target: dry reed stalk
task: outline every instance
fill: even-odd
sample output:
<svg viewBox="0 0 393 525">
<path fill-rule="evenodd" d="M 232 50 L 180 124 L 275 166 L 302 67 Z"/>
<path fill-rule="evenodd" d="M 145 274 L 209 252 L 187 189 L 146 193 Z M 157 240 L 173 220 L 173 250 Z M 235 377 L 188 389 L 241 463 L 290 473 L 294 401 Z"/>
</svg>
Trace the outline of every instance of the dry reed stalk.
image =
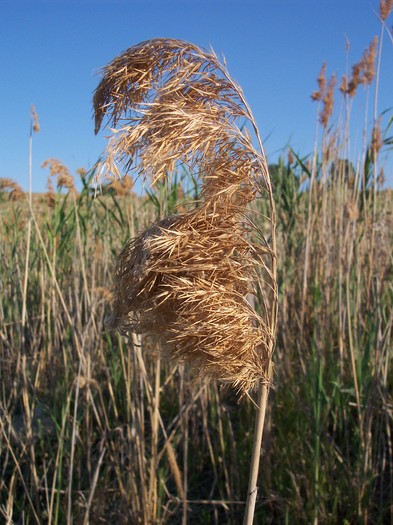
<svg viewBox="0 0 393 525">
<path fill-rule="evenodd" d="M 33 134 L 40 132 L 40 126 L 38 120 L 38 116 L 34 105 L 31 106 L 31 119 L 29 139 L 29 190 L 28 199 L 30 211 L 32 208 L 32 178 L 33 174 L 32 170 L 33 148 Z M 22 320 L 22 326 L 25 327 L 27 313 L 26 308 L 26 298 L 28 281 L 29 269 L 30 246 L 31 238 L 31 211 L 30 214 L 27 227 L 27 241 L 25 265 L 25 272 L 23 290 Z"/>
<path fill-rule="evenodd" d="M 182 165 L 198 176 L 202 186 L 202 198 L 197 209 L 157 221 L 146 231 L 128 243 L 117 260 L 114 275 L 114 294 L 113 313 L 108 323 L 125 334 L 132 332 L 148 333 L 159 338 L 163 350 L 177 362 L 183 362 L 201 377 L 208 377 L 231 385 L 241 394 L 247 393 L 259 381 L 269 384 L 268 372 L 275 331 L 276 282 L 273 271 L 275 253 L 250 219 L 248 205 L 260 195 L 266 195 L 272 207 L 271 187 L 263 151 L 255 149 L 249 134 L 240 130 L 241 121 L 247 120 L 257 135 L 253 118 L 240 89 L 231 79 L 216 57 L 191 44 L 175 40 L 155 39 L 132 47 L 114 59 L 104 70 L 103 78 L 95 93 L 94 102 L 97 133 L 105 115 L 113 128 L 121 124 L 110 140 L 103 163 L 105 171 L 120 176 L 122 169 L 127 173 L 131 171 L 153 182 L 164 179 Z M 246 300 L 249 293 L 258 294 L 266 299 L 262 314 L 258 314 Z M 268 220 L 274 243 L 274 217 Z"/>
</svg>

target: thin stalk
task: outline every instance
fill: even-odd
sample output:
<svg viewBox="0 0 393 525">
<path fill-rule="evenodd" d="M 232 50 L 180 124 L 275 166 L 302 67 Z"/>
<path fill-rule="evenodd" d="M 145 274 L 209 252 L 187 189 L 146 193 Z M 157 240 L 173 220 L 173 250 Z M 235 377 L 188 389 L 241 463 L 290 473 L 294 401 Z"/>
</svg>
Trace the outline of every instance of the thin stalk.
<svg viewBox="0 0 393 525">
<path fill-rule="evenodd" d="M 29 269 L 29 260 L 31 237 L 31 211 L 29 217 L 27 228 L 27 237 L 26 252 L 25 267 L 23 289 L 22 317 L 22 330 L 24 331 L 26 321 L 27 303 L 27 292 Z M 28 164 L 29 182 L 29 207 L 32 211 L 32 150 L 33 124 L 33 120 L 31 119 L 29 139 L 29 160 Z"/>
<path fill-rule="evenodd" d="M 187 516 L 188 508 L 187 504 L 188 482 L 188 443 L 189 439 L 188 430 L 188 417 L 184 417 L 184 439 L 183 462 L 183 508 L 182 525 L 187 525 Z"/>
<path fill-rule="evenodd" d="M 374 254 L 375 234 L 375 230 L 373 226 L 376 222 L 377 204 L 377 193 L 378 159 L 378 154 L 375 144 L 373 150 L 374 151 L 370 152 L 373 158 L 372 204 L 372 221 L 370 245 L 370 275 L 369 282 L 371 282 L 374 266 Z M 384 26 L 382 23 L 379 44 L 379 49 L 377 63 L 375 82 L 374 112 L 373 119 L 373 127 L 377 126 L 378 118 L 377 119 L 379 83 L 381 59 L 384 30 Z"/>
<path fill-rule="evenodd" d="M 318 132 L 318 119 L 316 122 L 315 129 L 314 146 L 313 161 L 309 185 L 308 208 L 307 219 L 306 242 L 304 260 L 303 285 L 302 296 L 301 321 L 300 323 L 302 338 L 303 336 L 303 327 L 305 311 L 306 296 L 307 292 L 309 257 L 311 237 L 312 219 L 312 198 L 317 167 L 317 154 Z"/>
<path fill-rule="evenodd" d="M 316 360 L 317 369 L 313 369 L 316 374 L 316 380 L 314 396 L 315 400 L 314 412 L 315 420 L 315 439 L 314 444 L 315 448 L 314 453 L 314 493 L 313 497 L 314 501 L 313 510 L 313 525 L 318 525 L 319 521 L 318 515 L 320 490 L 320 461 L 321 439 L 321 396 L 323 377 L 323 369 L 321 360 L 321 356 L 317 353 Z"/>
<path fill-rule="evenodd" d="M 72 488 L 73 478 L 74 460 L 76 441 L 77 414 L 78 407 L 79 392 L 81 373 L 81 362 L 80 360 L 78 373 L 76 381 L 75 399 L 74 412 L 74 418 L 72 430 L 71 444 L 70 465 L 69 475 L 68 494 L 67 519 L 67 525 L 71 525 L 73 520 L 72 517 Z"/>
<path fill-rule="evenodd" d="M 264 425 L 269 391 L 269 384 L 260 383 L 257 402 L 258 410 L 256 415 L 253 445 L 250 472 L 246 508 L 243 523 L 243 525 L 252 525 L 254 517 L 258 489 L 257 485 L 260 459 Z M 269 370 L 269 380 L 272 372 L 272 361 L 270 361 Z"/>
<path fill-rule="evenodd" d="M 272 270 L 271 274 L 273 279 L 271 321 L 272 338 L 269 347 L 269 352 L 270 356 L 269 361 L 267 377 L 267 383 L 260 382 L 258 389 L 258 399 L 257 403 L 258 409 L 256 416 L 254 432 L 254 437 L 249 478 L 246 507 L 243 524 L 246 525 L 252 525 L 254 517 L 257 494 L 258 489 L 257 485 L 263 433 L 269 390 L 269 386 L 273 371 L 272 358 L 275 342 L 275 337 L 277 322 L 277 311 L 278 307 L 277 296 L 277 256 L 276 233 L 276 213 L 270 177 L 267 177 L 267 185 L 270 210 L 270 217 L 272 256 Z M 263 159 L 265 159 L 265 155 L 261 139 L 256 121 L 240 87 L 238 89 L 239 95 L 246 109 L 255 133 L 258 145 Z M 224 74 L 229 78 L 227 72 Z"/>
<path fill-rule="evenodd" d="M 91 490 L 90 491 L 89 496 L 86 507 L 86 511 L 83 523 L 83 525 L 88 525 L 89 523 L 89 514 L 98 480 L 100 469 L 104 456 L 106 452 L 106 448 L 104 446 L 103 448 L 99 458 L 94 474 L 92 482 Z"/>
<path fill-rule="evenodd" d="M 152 435 L 151 439 L 152 443 L 150 469 L 149 492 L 149 500 L 151 504 L 150 511 L 151 519 L 155 520 L 157 516 L 157 475 L 156 471 L 158 462 L 157 461 L 158 438 L 159 430 L 159 413 L 160 391 L 161 360 L 158 356 L 155 377 L 155 388 L 152 410 L 151 423 L 152 421 Z"/>
</svg>

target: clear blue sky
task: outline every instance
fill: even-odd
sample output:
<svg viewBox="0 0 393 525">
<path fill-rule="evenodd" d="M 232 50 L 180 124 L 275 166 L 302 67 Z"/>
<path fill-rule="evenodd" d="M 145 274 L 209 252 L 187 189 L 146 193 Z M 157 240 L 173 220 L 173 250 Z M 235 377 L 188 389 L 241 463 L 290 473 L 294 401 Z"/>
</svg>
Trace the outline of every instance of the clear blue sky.
<svg viewBox="0 0 393 525">
<path fill-rule="evenodd" d="M 54 157 L 62 161 L 74 172 L 79 167 L 89 168 L 94 164 L 105 145 L 103 134 L 95 137 L 91 106 L 92 94 L 99 80 L 97 71 L 122 51 L 136 43 L 153 37 L 169 37 L 187 40 L 204 47 L 212 46 L 216 53 L 225 55 L 229 72 L 241 85 L 258 123 L 268 158 L 273 161 L 288 143 L 303 156 L 313 150 L 316 105 L 309 98 L 316 85 L 316 78 L 323 62 L 327 61 L 328 73 L 335 72 L 339 79 L 346 70 L 345 37 L 350 41 L 349 64 L 359 61 L 364 50 L 380 31 L 378 16 L 379 0 L 77 0 L 0 0 L 0 98 L 0 177 L 12 178 L 28 189 L 28 157 L 29 113 L 31 104 L 35 104 L 42 131 L 34 137 L 33 190 L 45 191 L 47 172 L 40 167 L 45 158 Z M 393 106 L 393 44 L 385 32 L 378 106 L 381 111 Z M 365 97 L 360 97 L 353 110 L 364 120 Z M 355 134 L 354 140 L 361 139 L 361 125 Z M 393 184 L 393 175 L 388 173 L 389 184 Z M 387 24 L 392 25 L 392 15 Z"/>
</svg>

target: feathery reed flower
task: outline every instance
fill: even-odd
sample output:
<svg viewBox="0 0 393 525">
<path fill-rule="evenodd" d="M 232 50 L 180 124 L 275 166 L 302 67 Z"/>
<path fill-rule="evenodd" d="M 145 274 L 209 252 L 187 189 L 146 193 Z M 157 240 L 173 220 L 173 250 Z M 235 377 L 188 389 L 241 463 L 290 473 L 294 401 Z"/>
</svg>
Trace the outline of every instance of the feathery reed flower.
<svg viewBox="0 0 393 525">
<path fill-rule="evenodd" d="M 45 195 L 45 200 L 48 206 L 48 207 L 53 208 L 55 207 L 56 199 L 56 193 L 55 193 L 53 185 L 52 180 L 49 176 L 48 178 L 47 185 L 47 190 L 48 190 Z"/>
<path fill-rule="evenodd" d="M 340 86 L 338 88 L 340 92 L 344 95 L 348 93 L 348 79 L 346 75 L 344 75 L 343 74 L 342 79 Z"/>
<path fill-rule="evenodd" d="M 344 91 L 344 81 L 339 88 L 343 94 L 348 94 L 352 98 L 356 93 L 358 87 L 361 83 L 366 86 L 371 84 L 375 75 L 375 62 L 377 50 L 378 39 L 376 35 L 364 52 L 362 58 L 359 63 L 354 64 L 352 67 L 352 74 L 349 82 L 346 78 L 345 86 L 346 88 Z"/>
<path fill-rule="evenodd" d="M 326 128 L 334 108 L 334 90 L 336 83 L 336 78 L 334 74 L 330 78 L 328 82 L 327 88 L 322 100 L 323 104 L 322 110 L 319 116 L 320 121 L 323 127 Z"/>
<path fill-rule="evenodd" d="M 271 215 L 266 224 L 274 243 L 274 221 L 271 185 L 263 152 L 254 147 L 249 133 L 241 130 L 243 121 L 247 120 L 259 140 L 256 126 L 242 93 L 213 53 L 208 53 L 189 43 L 170 39 L 154 39 L 132 47 L 114 59 L 103 71 L 103 77 L 94 95 L 94 104 L 97 133 L 106 115 L 112 128 L 116 128 L 109 142 L 103 162 L 105 171 L 115 174 L 134 172 L 153 183 L 166 177 L 182 165 L 199 178 L 202 188 L 201 201 L 196 209 L 161 219 L 126 245 L 115 264 L 113 312 L 108 324 L 126 334 L 132 331 L 147 333 L 158 338 L 164 351 L 175 360 L 183 363 L 199 375 L 230 384 L 243 395 L 259 380 L 269 383 L 268 371 L 275 331 L 276 283 L 273 269 L 275 253 L 251 218 L 249 204 L 259 196 L 265 196 L 270 204 Z M 262 297 L 262 310 L 258 313 L 246 299 L 251 293 Z"/>
<path fill-rule="evenodd" d="M 15 182 L 15 181 L 9 178 L 0 178 L 0 191 L 7 190 L 9 190 L 9 200 L 14 201 L 18 201 L 22 199 L 24 197 L 25 193 L 19 184 Z"/>
<path fill-rule="evenodd" d="M 321 70 L 317 78 L 317 82 L 319 87 L 319 90 L 312 93 L 311 97 L 313 101 L 318 101 L 322 100 L 325 94 L 326 88 L 326 63 L 323 63 Z"/>
<path fill-rule="evenodd" d="M 376 157 L 383 146 L 383 141 L 381 129 L 381 117 L 380 117 L 375 124 L 372 130 L 371 137 L 371 141 L 370 148 L 374 155 L 374 157 Z"/>
<path fill-rule="evenodd" d="M 68 189 L 71 194 L 77 195 L 78 193 L 75 187 L 75 183 L 74 178 L 70 173 L 67 167 L 63 163 L 58 160 L 53 158 L 49 158 L 42 163 L 41 167 L 45 169 L 45 168 L 49 168 L 49 177 L 56 177 L 56 184 L 58 188 L 64 188 Z"/>
<path fill-rule="evenodd" d="M 378 38 L 376 35 L 369 46 L 365 51 L 361 61 L 363 68 L 363 85 L 370 85 L 374 79 L 375 73 L 375 63 L 377 52 Z"/>
<path fill-rule="evenodd" d="M 380 16 L 383 22 L 384 21 L 385 21 L 388 16 L 389 16 L 391 11 L 393 8 L 393 0 L 380 0 Z"/>
<path fill-rule="evenodd" d="M 40 127 L 38 119 L 38 116 L 34 105 L 32 105 L 31 108 L 32 129 L 35 133 L 38 133 L 40 131 Z"/>
</svg>

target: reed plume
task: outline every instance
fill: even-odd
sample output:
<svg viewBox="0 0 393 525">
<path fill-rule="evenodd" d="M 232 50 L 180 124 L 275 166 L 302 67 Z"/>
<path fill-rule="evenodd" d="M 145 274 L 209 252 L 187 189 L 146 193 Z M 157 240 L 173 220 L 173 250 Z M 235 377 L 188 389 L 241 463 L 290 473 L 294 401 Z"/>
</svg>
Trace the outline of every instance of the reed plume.
<svg viewBox="0 0 393 525">
<path fill-rule="evenodd" d="M 380 16 L 382 21 L 385 21 L 386 19 L 390 14 L 393 8 L 393 0 L 381 0 L 380 3 Z"/>
<path fill-rule="evenodd" d="M 336 83 L 336 78 L 334 74 L 330 77 L 327 88 L 322 100 L 323 102 L 323 107 L 319 115 L 319 119 L 322 126 L 326 128 L 333 111 L 334 105 L 334 90 Z"/>
<path fill-rule="evenodd" d="M 319 87 L 318 91 L 314 91 L 311 96 L 312 101 L 321 101 L 323 98 L 325 94 L 326 90 L 326 63 L 323 63 L 319 74 L 317 78 L 317 82 Z"/>
<path fill-rule="evenodd" d="M 174 360 L 183 363 L 199 375 L 232 385 L 241 394 L 245 394 L 260 380 L 269 383 L 269 364 L 274 341 L 276 297 L 273 201 L 269 176 L 256 125 L 239 86 L 235 84 L 215 55 L 186 42 L 169 39 L 154 39 L 132 47 L 114 59 L 103 71 L 103 77 L 94 95 L 96 134 L 105 118 L 114 130 L 102 162 L 104 171 L 117 175 L 133 173 L 153 182 L 169 178 L 180 166 L 185 166 L 201 184 L 201 199 L 196 208 L 161 219 L 126 245 L 116 262 L 114 274 L 113 310 L 108 324 L 126 334 L 132 331 L 147 333 L 158 338 L 164 351 Z M 267 241 L 254 224 L 250 204 L 258 197 L 266 197 L 270 214 L 266 221 Z M 250 294 L 260 297 L 262 305 L 258 313 L 249 303 Z M 259 147 L 255 147 L 244 123 L 248 123 Z"/>
<path fill-rule="evenodd" d="M 32 105 L 31 108 L 32 129 L 35 133 L 38 133 L 40 130 L 40 126 L 37 113 L 34 105 Z"/>
<path fill-rule="evenodd" d="M 339 88 L 342 93 L 350 96 L 351 98 L 355 96 L 358 86 L 362 84 L 365 86 L 369 86 L 373 81 L 375 74 L 375 63 L 377 51 L 378 38 L 374 37 L 370 45 L 366 48 L 360 61 L 352 66 L 352 74 L 349 80 L 345 77 Z"/>
<path fill-rule="evenodd" d="M 9 192 L 9 200 L 14 201 L 18 201 L 24 198 L 25 194 L 23 190 L 20 185 L 13 180 L 8 178 L 0 178 L 0 192 L 6 190 L 10 191 Z"/>
<path fill-rule="evenodd" d="M 66 166 L 62 162 L 58 160 L 53 158 L 49 158 L 42 163 L 42 168 L 49 168 L 49 177 L 56 177 L 56 184 L 58 188 L 66 188 L 73 195 L 77 196 L 78 193 L 76 189 L 75 184 L 74 178 L 71 174 Z M 49 193 L 53 188 L 52 184 L 49 186 Z"/>
</svg>

